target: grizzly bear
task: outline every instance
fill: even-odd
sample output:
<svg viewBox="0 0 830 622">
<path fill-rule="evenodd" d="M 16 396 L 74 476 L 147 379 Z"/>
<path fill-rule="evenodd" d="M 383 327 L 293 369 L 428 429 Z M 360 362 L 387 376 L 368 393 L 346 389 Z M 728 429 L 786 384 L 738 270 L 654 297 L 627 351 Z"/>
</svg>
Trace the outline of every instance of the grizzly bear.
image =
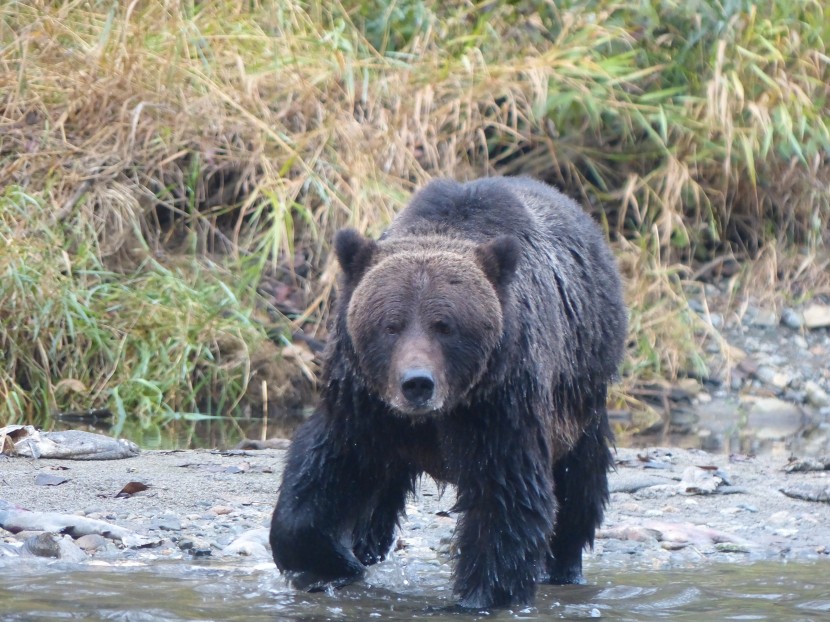
<svg viewBox="0 0 830 622">
<path fill-rule="evenodd" d="M 417 194 L 376 242 L 348 229 L 338 232 L 334 248 L 342 271 L 330 341 L 324 356 L 321 399 L 315 413 L 294 433 L 271 526 L 270 541 L 275 562 L 296 588 L 312 590 L 353 582 L 389 552 L 407 498 L 422 474 L 456 486 L 458 520 L 455 538 L 454 590 L 464 608 L 531 604 L 538 581 L 561 584 L 582 582 L 582 550 L 592 544 L 608 498 L 607 472 L 612 463 L 605 395 L 623 357 L 627 321 L 618 272 L 601 230 L 577 204 L 553 188 L 528 178 L 489 178 L 462 184 L 446 180 L 433 181 Z"/>
</svg>

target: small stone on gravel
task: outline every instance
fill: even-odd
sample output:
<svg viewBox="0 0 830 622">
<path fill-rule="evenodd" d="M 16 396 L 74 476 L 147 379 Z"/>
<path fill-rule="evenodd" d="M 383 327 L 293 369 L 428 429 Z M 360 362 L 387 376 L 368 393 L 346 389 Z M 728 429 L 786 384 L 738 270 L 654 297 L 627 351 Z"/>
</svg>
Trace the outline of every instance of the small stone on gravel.
<svg viewBox="0 0 830 622">
<path fill-rule="evenodd" d="M 108 544 L 108 540 L 104 537 L 98 534 L 87 534 L 77 539 L 76 543 L 83 551 L 91 552 L 105 549 Z"/>
<path fill-rule="evenodd" d="M 791 308 L 785 308 L 782 313 L 781 319 L 781 323 L 794 330 L 800 329 L 804 324 L 804 319 L 802 314 Z"/>
<path fill-rule="evenodd" d="M 820 408 L 830 405 L 830 395 L 822 389 L 820 385 L 813 381 L 807 381 L 804 386 L 804 390 L 806 395 L 806 401 L 811 405 Z"/>
<path fill-rule="evenodd" d="M 172 515 L 164 515 L 150 520 L 149 528 L 166 531 L 180 531 L 182 528 L 181 520 L 177 517 Z"/>
</svg>

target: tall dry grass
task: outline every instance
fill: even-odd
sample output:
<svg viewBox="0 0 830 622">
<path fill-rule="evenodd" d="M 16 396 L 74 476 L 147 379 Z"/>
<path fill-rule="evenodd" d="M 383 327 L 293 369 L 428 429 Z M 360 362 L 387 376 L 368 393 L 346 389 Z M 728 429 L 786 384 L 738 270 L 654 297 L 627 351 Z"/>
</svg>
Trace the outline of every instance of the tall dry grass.
<svg viewBox="0 0 830 622">
<path fill-rule="evenodd" d="M 238 414 L 261 409 L 262 383 L 276 396 L 287 396 L 312 373 L 306 357 L 289 348 L 284 366 L 271 363 L 282 351 L 267 338 L 298 329 L 322 336 L 333 281 L 327 244 L 334 229 L 347 224 L 377 235 L 416 187 L 435 176 L 530 174 L 555 183 L 583 201 L 606 226 L 626 272 L 633 315 L 627 383 L 708 373 L 700 345 L 707 335 L 685 305 L 686 286 L 696 263 L 728 254 L 766 257 L 761 268 L 788 283 L 798 265 L 799 296 L 827 288 L 827 274 L 803 269 L 804 258 L 824 251 L 830 217 L 830 58 L 826 47 L 830 26 L 821 3 L 799 0 L 641 3 L 607 1 L 464 2 L 347 0 L 100 2 L 5 2 L 0 9 L 0 176 L 5 186 L 0 207 L 0 420 L 42 420 L 52 412 L 105 406 L 145 422 L 201 414 Z M 293 304 L 274 304 L 289 292 Z"/>
</svg>

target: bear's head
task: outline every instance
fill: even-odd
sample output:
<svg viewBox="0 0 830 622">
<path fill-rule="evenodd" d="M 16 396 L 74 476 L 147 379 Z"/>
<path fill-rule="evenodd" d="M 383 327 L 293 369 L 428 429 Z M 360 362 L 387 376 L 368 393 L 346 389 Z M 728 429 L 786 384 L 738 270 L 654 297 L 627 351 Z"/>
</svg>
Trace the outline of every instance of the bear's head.
<svg viewBox="0 0 830 622">
<path fill-rule="evenodd" d="M 355 351 L 360 372 L 370 389 L 395 411 L 405 415 L 425 415 L 448 410 L 463 400 L 484 374 L 491 356 L 503 336 L 503 304 L 520 255 L 519 241 L 511 236 L 501 236 L 478 245 L 439 237 L 379 243 L 348 229 L 339 232 L 335 240 L 336 255 L 343 271 L 343 286 L 352 293 L 348 301 L 346 327 Z"/>
</svg>

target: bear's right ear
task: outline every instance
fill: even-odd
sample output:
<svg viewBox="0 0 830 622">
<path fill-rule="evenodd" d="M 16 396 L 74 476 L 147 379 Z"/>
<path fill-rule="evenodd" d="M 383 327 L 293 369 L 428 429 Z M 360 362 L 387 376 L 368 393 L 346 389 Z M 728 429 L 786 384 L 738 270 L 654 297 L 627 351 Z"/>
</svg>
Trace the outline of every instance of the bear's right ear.
<svg viewBox="0 0 830 622">
<path fill-rule="evenodd" d="M 354 229 L 347 228 L 337 232 L 334 240 L 335 252 L 339 263 L 348 283 L 354 285 L 359 281 L 371 262 L 377 247 L 376 242 L 363 236 Z"/>
</svg>

